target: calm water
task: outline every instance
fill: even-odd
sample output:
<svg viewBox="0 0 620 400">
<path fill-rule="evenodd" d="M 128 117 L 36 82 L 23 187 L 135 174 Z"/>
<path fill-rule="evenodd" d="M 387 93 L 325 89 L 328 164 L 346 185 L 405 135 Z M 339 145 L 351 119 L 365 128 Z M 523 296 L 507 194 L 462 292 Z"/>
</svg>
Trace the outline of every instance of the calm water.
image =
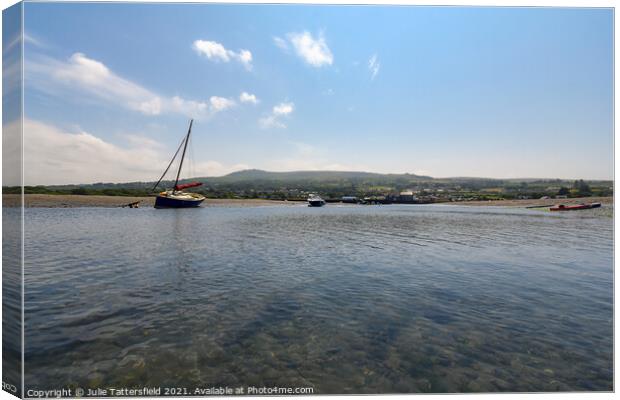
<svg viewBox="0 0 620 400">
<path fill-rule="evenodd" d="M 319 209 L 297 206 L 183 210 L 123 209 L 26 209 L 26 388 L 141 386 L 211 387 L 215 385 L 244 386 L 312 386 L 317 393 L 612 390 L 613 221 L 610 208 L 560 214 L 526 210 L 445 206 L 329 206 Z"/>
</svg>

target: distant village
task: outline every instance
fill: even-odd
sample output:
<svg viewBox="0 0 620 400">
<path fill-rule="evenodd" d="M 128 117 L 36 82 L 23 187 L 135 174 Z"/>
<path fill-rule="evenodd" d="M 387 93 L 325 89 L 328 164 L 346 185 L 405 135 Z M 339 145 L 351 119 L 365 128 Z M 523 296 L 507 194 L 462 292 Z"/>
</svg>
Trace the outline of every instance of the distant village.
<svg viewBox="0 0 620 400">
<path fill-rule="evenodd" d="M 492 187 L 471 187 L 475 185 L 464 185 L 422 184 L 404 190 L 393 190 L 377 188 L 366 188 L 366 190 L 351 190 L 347 192 L 341 188 L 319 188 L 307 189 L 282 187 L 277 189 L 240 189 L 224 192 L 220 189 L 205 188 L 203 192 L 209 197 L 244 198 L 258 198 L 278 200 L 305 200 L 310 193 L 318 193 L 328 202 L 356 203 L 361 204 L 420 204 L 485 200 L 542 199 L 562 199 L 579 197 L 602 196 L 613 196 L 613 186 L 608 184 L 591 185 L 583 181 L 575 181 L 571 186 L 555 185 L 542 185 L 538 182 L 522 183 L 515 185 Z"/>
</svg>

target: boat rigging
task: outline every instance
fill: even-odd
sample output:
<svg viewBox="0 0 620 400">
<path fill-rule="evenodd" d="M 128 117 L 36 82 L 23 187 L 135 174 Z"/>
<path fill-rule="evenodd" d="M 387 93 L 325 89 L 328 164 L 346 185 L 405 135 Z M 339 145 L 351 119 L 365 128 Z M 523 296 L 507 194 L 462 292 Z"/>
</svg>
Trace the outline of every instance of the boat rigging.
<svg viewBox="0 0 620 400">
<path fill-rule="evenodd" d="M 161 177 L 153 187 L 152 191 L 154 192 L 161 182 L 169 170 L 182 148 L 183 149 L 173 188 L 159 193 L 156 198 L 155 204 L 155 208 L 186 208 L 197 207 L 206 199 L 202 194 L 187 192 L 182 191 L 189 188 L 201 186 L 203 182 L 193 182 L 179 185 L 179 181 L 191 133 L 193 122 L 193 118 L 189 125 L 188 131 L 174 154 L 172 159 L 165 170 Z"/>
</svg>

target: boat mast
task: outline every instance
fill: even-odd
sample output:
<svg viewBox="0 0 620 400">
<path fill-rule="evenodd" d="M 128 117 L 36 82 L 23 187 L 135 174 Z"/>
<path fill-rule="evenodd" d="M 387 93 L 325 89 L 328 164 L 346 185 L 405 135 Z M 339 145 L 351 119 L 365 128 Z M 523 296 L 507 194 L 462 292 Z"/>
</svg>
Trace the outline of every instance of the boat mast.
<svg viewBox="0 0 620 400">
<path fill-rule="evenodd" d="M 191 132 L 192 125 L 193 123 L 193 119 L 191 119 L 190 122 L 188 132 L 186 136 L 182 155 L 180 161 L 180 163 L 175 182 L 173 189 L 173 194 L 176 189 L 179 179 L 182 168 L 185 155 Z"/>
</svg>

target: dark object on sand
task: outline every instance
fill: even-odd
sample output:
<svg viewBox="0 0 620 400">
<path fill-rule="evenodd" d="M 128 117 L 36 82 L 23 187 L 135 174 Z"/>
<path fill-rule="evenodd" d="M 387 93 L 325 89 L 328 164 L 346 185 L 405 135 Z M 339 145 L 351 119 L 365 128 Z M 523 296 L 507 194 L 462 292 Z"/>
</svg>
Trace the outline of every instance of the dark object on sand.
<svg viewBox="0 0 620 400">
<path fill-rule="evenodd" d="M 577 210 L 581 210 L 595 208 L 601 207 L 601 203 L 591 203 L 589 204 L 567 205 L 558 205 L 550 208 L 550 211 L 562 211 Z"/>
<path fill-rule="evenodd" d="M 126 207 L 131 208 L 139 208 L 139 203 L 140 205 L 141 200 L 130 203 L 126 204 L 125 204 L 120 207 L 124 208 Z"/>
</svg>

